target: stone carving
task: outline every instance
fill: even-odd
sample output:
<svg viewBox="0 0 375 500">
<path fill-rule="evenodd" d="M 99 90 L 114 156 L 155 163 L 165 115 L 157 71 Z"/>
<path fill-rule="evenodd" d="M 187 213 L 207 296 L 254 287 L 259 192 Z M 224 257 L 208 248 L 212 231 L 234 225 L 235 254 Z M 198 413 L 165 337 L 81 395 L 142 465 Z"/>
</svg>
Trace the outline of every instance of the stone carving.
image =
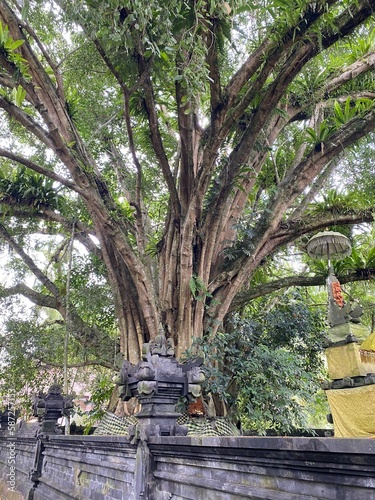
<svg viewBox="0 0 375 500">
<path fill-rule="evenodd" d="M 205 381 L 205 376 L 203 371 L 200 366 L 192 366 L 187 373 L 188 379 L 188 395 L 189 399 L 195 399 L 201 396 L 202 392 L 201 384 Z"/>
<path fill-rule="evenodd" d="M 57 420 L 63 416 L 67 416 L 71 413 L 73 406 L 73 396 L 62 396 L 61 392 L 62 392 L 61 386 L 57 384 L 54 384 L 48 389 L 47 396 L 41 392 L 34 398 L 33 409 L 33 415 L 39 418 L 37 419 L 42 422 L 41 429 L 41 433 L 57 433 L 56 426 Z"/>
<path fill-rule="evenodd" d="M 174 356 L 174 347 L 172 339 L 166 339 L 162 331 L 154 340 L 144 345 L 142 350 L 143 360 L 135 366 L 125 360 L 118 375 L 113 381 L 119 386 L 119 396 L 126 401 L 135 396 L 139 400 L 142 410 L 137 414 L 138 424 L 129 429 L 129 435 L 135 440 L 147 441 L 150 436 L 157 435 L 187 435 L 187 427 L 178 425 L 176 421 L 180 414 L 175 411 L 175 406 L 181 397 L 194 400 L 201 395 L 201 386 L 205 378 L 201 367 L 202 363 L 201 359 L 184 364 L 178 363 Z"/>
<path fill-rule="evenodd" d="M 163 331 L 156 336 L 154 341 L 150 341 L 150 342 L 143 345 L 143 352 L 147 357 L 147 352 L 149 352 L 153 355 L 158 355 L 166 357 L 173 357 L 175 354 L 174 344 L 173 339 L 170 338 L 166 339 Z"/>
</svg>

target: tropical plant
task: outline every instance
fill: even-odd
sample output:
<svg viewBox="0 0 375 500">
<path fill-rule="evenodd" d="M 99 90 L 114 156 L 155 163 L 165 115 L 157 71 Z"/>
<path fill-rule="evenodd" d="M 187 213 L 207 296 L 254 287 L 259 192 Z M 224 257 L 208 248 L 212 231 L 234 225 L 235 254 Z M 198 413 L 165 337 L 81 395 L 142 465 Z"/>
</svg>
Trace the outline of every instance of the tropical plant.
<svg viewBox="0 0 375 500">
<path fill-rule="evenodd" d="M 242 317 L 234 315 L 225 331 L 204 339 L 195 339 L 189 357 L 204 356 L 206 373 L 205 396 L 213 399 L 217 413 L 224 413 L 218 406 L 224 404 L 231 417 L 239 419 L 243 428 L 263 433 L 269 428 L 281 433 L 289 432 L 296 427 L 304 428 L 310 423 L 311 407 L 322 379 L 325 375 L 322 344 L 325 326 L 321 309 L 306 306 L 307 299 L 296 292 L 286 294 L 265 313 L 265 303 L 252 310 L 243 313 Z"/>
</svg>

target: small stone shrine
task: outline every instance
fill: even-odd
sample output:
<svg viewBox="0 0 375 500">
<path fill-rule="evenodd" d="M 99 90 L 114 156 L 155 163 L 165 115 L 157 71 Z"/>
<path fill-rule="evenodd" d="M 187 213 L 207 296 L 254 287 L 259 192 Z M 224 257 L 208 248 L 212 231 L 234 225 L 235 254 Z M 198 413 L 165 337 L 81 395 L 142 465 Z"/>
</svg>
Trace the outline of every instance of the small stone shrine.
<svg viewBox="0 0 375 500">
<path fill-rule="evenodd" d="M 359 437 L 375 435 L 375 341 L 371 342 L 371 337 L 367 329 L 359 324 L 359 305 L 354 308 L 355 316 L 350 315 L 351 309 L 343 299 L 339 282 L 331 275 L 327 281 L 328 286 L 330 326 L 325 350 L 330 380 L 323 384 L 329 403 L 333 419 L 335 437 Z"/>
<path fill-rule="evenodd" d="M 40 433 L 53 434 L 59 433 L 57 426 L 57 421 L 64 416 L 69 416 L 73 408 L 73 396 L 63 396 L 61 386 L 57 384 L 52 384 L 48 390 L 47 394 L 40 393 L 35 397 L 33 405 L 33 416 L 37 417 L 41 424 Z"/>
<path fill-rule="evenodd" d="M 311 239 L 307 246 L 307 251 L 311 258 L 328 258 L 329 274 L 327 280 L 328 302 L 328 337 L 325 343 L 325 352 L 330 380 L 326 381 L 322 386 L 326 393 L 330 407 L 334 426 L 334 437 L 362 437 L 375 435 L 375 334 L 370 335 L 367 329 L 359 323 L 363 308 L 358 304 L 352 305 L 344 300 L 341 284 L 334 274 L 329 261 L 330 257 L 343 258 L 351 252 L 351 246 L 349 241 L 343 234 L 327 231 L 317 235 Z"/>
<path fill-rule="evenodd" d="M 151 436 L 161 436 L 184 435 L 188 434 L 188 427 L 177 424 L 177 419 L 182 415 L 175 410 L 177 402 L 183 397 L 192 400 L 201 395 L 201 385 L 205 379 L 204 374 L 201 368 L 202 363 L 201 359 L 183 364 L 179 363 L 174 356 L 174 347 L 172 339 L 166 339 L 163 331 L 154 340 L 143 345 L 142 360 L 136 366 L 125 360 L 115 382 L 119 387 L 119 394 L 121 399 L 126 401 L 135 396 L 141 405 L 141 411 L 136 415 L 138 423 L 129 428 L 129 435 L 135 443 L 138 439 L 145 442 Z"/>
</svg>

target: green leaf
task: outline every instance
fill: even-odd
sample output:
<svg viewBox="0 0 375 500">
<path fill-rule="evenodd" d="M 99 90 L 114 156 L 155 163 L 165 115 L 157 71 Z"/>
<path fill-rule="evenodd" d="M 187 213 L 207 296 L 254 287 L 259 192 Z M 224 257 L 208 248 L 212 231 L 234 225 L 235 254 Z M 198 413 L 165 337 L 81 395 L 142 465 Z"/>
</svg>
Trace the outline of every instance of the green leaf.
<svg viewBox="0 0 375 500">
<path fill-rule="evenodd" d="M 161 51 L 160 54 L 161 58 L 166 62 L 169 62 L 169 58 L 166 52 L 165 51 Z"/>
<path fill-rule="evenodd" d="M 13 51 L 19 47 L 24 43 L 24 40 L 15 40 L 17 41 L 13 41 L 7 48 L 9 48 L 9 50 Z"/>
<path fill-rule="evenodd" d="M 193 296 L 196 297 L 197 289 L 197 282 L 195 277 L 193 276 L 192 276 L 189 281 L 189 284 L 190 290 Z"/>
<path fill-rule="evenodd" d="M 334 115 L 336 120 L 339 124 L 343 124 L 346 122 L 345 117 L 340 105 L 336 100 L 334 103 Z"/>
<path fill-rule="evenodd" d="M 315 143 L 314 144 L 319 142 L 317 133 L 316 132 L 313 128 L 309 127 L 308 126 L 305 130 L 305 131 L 309 138 L 311 142 Z"/>
<path fill-rule="evenodd" d="M 19 85 L 17 88 L 13 88 L 11 94 L 12 101 L 13 101 L 16 106 L 20 107 L 22 104 L 26 96 L 26 92 L 23 88 L 23 87 Z"/>
<path fill-rule="evenodd" d="M 375 269 L 375 247 L 371 248 L 367 255 L 366 264 L 366 268 L 373 269 Z"/>
</svg>

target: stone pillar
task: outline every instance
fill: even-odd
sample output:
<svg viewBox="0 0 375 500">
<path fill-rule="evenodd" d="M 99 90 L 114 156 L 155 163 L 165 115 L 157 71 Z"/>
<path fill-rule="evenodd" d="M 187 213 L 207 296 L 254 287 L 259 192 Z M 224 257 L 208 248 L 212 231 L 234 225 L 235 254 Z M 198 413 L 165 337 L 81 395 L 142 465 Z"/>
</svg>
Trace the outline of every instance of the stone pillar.
<svg viewBox="0 0 375 500">
<path fill-rule="evenodd" d="M 152 458 L 149 451 L 147 442 L 150 436 L 163 436 L 186 435 L 188 431 L 187 427 L 178 425 L 177 420 L 180 415 L 175 408 L 179 398 L 195 399 L 201 395 L 201 385 L 205 378 L 201 367 L 203 359 L 184 364 L 179 363 L 174 356 L 174 347 L 171 339 L 166 339 L 162 331 L 154 341 L 143 345 L 143 360 L 135 366 L 125 360 L 118 376 L 115 381 L 119 388 L 120 397 L 125 401 L 133 397 L 137 398 L 141 406 L 140 412 L 136 416 L 139 422 L 129 429 L 129 436 L 133 444 L 138 444 L 135 471 L 134 500 L 145 500 L 149 498 L 149 490 L 152 484 Z"/>
</svg>

